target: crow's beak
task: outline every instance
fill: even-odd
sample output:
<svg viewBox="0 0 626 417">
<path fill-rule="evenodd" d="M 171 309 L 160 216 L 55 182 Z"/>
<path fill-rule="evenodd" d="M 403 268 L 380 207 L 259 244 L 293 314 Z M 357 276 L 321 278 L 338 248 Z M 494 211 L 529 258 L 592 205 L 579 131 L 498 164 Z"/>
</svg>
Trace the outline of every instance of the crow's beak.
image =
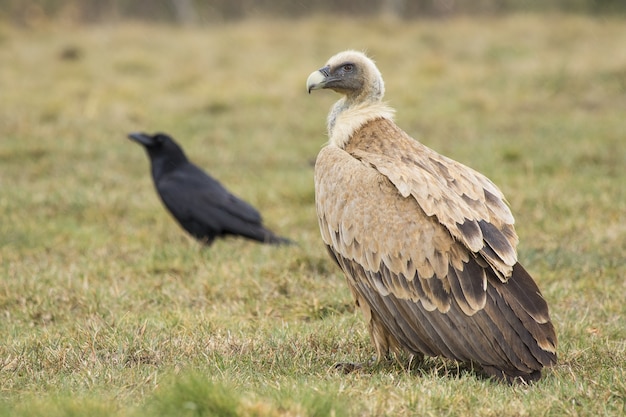
<svg viewBox="0 0 626 417">
<path fill-rule="evenodd" d="M 145 146 L 149 146 L 153 144 L 153 141 L 151 136 L 147 134 L 139 132 L 134 132 L 129 134 L 128 133 L 128 138 L 141 144 Z"/>
</svg>

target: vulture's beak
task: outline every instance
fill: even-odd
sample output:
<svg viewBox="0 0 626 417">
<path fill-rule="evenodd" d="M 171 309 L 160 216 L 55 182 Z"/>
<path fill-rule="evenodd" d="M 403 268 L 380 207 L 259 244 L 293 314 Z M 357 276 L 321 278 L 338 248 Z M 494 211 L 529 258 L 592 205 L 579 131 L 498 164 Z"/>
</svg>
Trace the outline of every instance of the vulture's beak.
<svg viewBox="0 0 626 417">
<path fill-rule="evenodd" d="M 330 66 L 326 66 L 322 68 L 311 73 L 307 79 L 307 90 L 310 95 L 312 90 L 321 89 L 325 87 L 328 78 L 330 74 Z"/>
</svg>

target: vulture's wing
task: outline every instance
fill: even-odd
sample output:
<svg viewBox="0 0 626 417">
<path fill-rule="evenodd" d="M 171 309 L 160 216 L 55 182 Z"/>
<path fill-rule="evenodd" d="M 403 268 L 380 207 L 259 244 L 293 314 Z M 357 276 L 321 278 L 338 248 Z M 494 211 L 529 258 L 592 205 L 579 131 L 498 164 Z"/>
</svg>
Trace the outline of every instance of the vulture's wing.
<svg viewBox="0 0 626 417">
<path fill-rule="evenodd" d="M 318 156 L 315 171 L 316 203 L 322 238 L 345 273 L 358 304 L 364 312 L 379 353 L 391 345 L 403 345 L 412 351 L 444 356 L 464 361 L 477 360 L 487 371 L 491 365 L 498 369 L 506 369 L 508 375 L 524 375 L 555 361 L 554 331 L 547 315 L 547 306 L 533 281 L 518 263 L 508 284 L 502 283 L 482 257 L 472 252 L 440 223 L 437 217 L 428 215 L 413 196 L 403 197 L 391 180 L 368 162 L 358 159 L 332 144 L 322 149 Z M 397 342 L 385 341 L 391 335 Z"/>
<path fill-rule="evenodd" d="M 383 295 L 393 294 L 399 298 L 415 301 L 420 300 L 427 310 L 447 311 L 450 305 L 451 290 L 468 315 L 483 308 L 485 303 L 486 277 L 484 268 L 467 268 L 468 261 L 475 265 L 475 258 L 461 243 L 457 242 L 435 217 L 426 215 L 415 199 L 402 197 L 386 176 L 337 147 L 329 146 L 321 150 L 316 164 L 315 177 L 317 211 L 323 240 L 338 256 L 355 262 L 371 273 L 372 287 Z M 450 267 L 457 272 L 453 275 L 449 274 Z"/>
<path fill-rule="evenodd" d="M 504 281 L 511 275 L 513 265 L 518 261 L 516 249 L 518 238 L 514 229 L 514 219 L 502 193 L 487 177 L 468 167 L 433 151 L 410 137 L 391 121 L 384 119 L 372 121 L 354 134 L 346 150 L 356 158 L 373 167 L 393 183 L 398 192 L 404 197 L 412 196 L 426 215 L 436 217 L 437 221 L 446 228 L 453 237 L 464 244 L 471 252 L 478 253 L 493 267 L 495 273 Z"/>
</svg>

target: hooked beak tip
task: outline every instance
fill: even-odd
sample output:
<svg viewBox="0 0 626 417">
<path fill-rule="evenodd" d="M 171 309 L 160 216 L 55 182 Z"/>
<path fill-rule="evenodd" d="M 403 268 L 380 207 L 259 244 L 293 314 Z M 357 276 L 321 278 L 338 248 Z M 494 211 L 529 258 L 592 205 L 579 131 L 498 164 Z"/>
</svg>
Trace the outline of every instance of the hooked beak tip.
<svg viewBox="0 0 626 417">
<path fill-rule="evenodd" d="M 310 94 L 312 90 L 319 89 L 324 87 L 327 76 L 327 71 L 323 71 L 326 69 L 322 68 L 311 73 L 307 79 L 306 84 L 308 93 Z"/>
</svg>

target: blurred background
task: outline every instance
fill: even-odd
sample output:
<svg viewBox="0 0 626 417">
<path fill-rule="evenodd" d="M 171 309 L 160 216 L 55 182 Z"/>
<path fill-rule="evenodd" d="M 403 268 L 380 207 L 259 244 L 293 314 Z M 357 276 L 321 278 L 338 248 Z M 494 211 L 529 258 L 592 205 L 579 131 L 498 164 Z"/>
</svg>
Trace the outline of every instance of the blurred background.
<svg viewBox="0 0 626 417">
<path fill-rule="evenodd" d="M 252 17 L 282 17 L 286 18 L 301 17 L 313 14 L 334 14 L 356 16 L 374 16 L 382 14 L 409 19 L 431 17 L 443 17 L 462 14 L 497 14 L 530 11 L 556 11 L 576 13 L 603 14 L 626 13 L 626 0 L 553 0 L 549 1 L 531 0 L 524 1 L 512 0 L 486 0 L 466 1 L 444 0 L 363 0 L 328 0 L 306 1 L 276 0 L 215 0 L 206 2 L 197 0 L 0 0 L 0 18 L 22 25 L 32 24 L 48 19 L 62 19 L 66 21 L 90 23 L 126 19 L 133 19 L 190 24 L 236 20 Z"/>
<path fill-rule="evenodd" d="M 173 412 L 133 412 L 145 402 L 176 403 L 157 388 L 170 376 L 196 372 L 244 396 L 240 408 L 259 405 L 257 416 L 331 415 L 306 404 L 336 404 L 339 398 L 354 405 L 354 412 L 335 415 L 466 415 L 469 409 L 490 416 L 551 415 L 584 416 L 623 415 L 626 393 L 626 325 L 626 262 L 626 0 L 0 0 L 0 383 L 0 417 L 177 415 Z M 559 364 L 533 391 L 504 389 L 463 377 L 440 378 L 459 367 L 433 361 L 423 373 L 384 367 L 372 374 L 341 375 L 329 371 L 335 362 L 369 362 L 374 349 L 340 270 L 332 263 L 321 241 L 315 207 L 312 164 L 326 138 L 326 114 L 339 95 L 328 92 L 307 95 L 305 79 L 334 53 L 348 48 L 367 51 L 385 77 L 386 99 L 396 110 L 397 125 L 426 145 L 489 176 L 509 198 L 520 238 L 520 259 L 539 284 L 559 332 Z M 191 160 L 261 212 L 269 228 L 298 242 L 293 248 L 270 248 L 238 239 L 218 241 L 207 251 L 183 232 L 164 209 L 153 187 L 145 151 L 125 138 L 130 131 L 168 132 L 180 143 Z M 192 387 L 203 402 L 212 397 Z M 177 396 L 188 405 L 186 391 Z M 50 411 L 65 405 L 65 414 Z"/>
</svg>

